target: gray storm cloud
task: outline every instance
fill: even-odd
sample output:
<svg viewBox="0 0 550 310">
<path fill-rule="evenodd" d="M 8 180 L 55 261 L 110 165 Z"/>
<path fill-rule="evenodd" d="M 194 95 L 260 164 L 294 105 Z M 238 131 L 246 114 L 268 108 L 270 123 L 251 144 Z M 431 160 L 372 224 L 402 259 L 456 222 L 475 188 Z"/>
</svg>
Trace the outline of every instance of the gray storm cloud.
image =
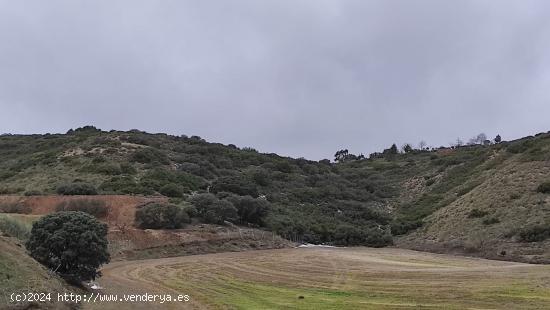
<svg viewBox="0 0 550 310">
<path fill-rule="evenodd" d="M 138 129 L 176 134 L 200 135 L 210 141 L 256 147 L 261 151 L 314 159 L 329 158 L 339 147 L 365 153 L 376 151 L 395 143 L 426 141 L 432 146 L 447 145 L 458 137 L 466 139 L 480 132 L 509 139 L 549 130 L 550 98 L 550 1 L 347 1 L 280 1 L 133 1 L 0 1 L 0 132 L 25 133 L 58 132 L 88 124 L 105 129 Z"/>
</svg>

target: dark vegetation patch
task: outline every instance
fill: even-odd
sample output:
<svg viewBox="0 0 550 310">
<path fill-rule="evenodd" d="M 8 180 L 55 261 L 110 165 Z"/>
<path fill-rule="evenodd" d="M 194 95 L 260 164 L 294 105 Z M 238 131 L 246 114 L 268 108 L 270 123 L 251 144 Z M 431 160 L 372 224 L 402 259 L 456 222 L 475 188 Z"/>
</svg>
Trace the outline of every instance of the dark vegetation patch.
<svg viewBox="0 0 550 310">
<path fill-rule="evenodd" d="M 534 137 L 526 137 L 515 141 L 508 144 L 506 149 L 509 153 L 516 154 L 520 154 L 520 159 L 524 161 L 546 161 L 550 160 L 550 154 L 548 146 L 548 139 L 550 139 L 550 134 L 538 134 Z"/>
<path fill-rule="evenodd" d="M 500 223 L 500 220 L 496 217 L 487 217 L 489 218 L 484 218 L 482 222 L 485 225 L 491 225 L 495 224 Z"/>
<path fill-rule="evenodd" d="M 550 181 L 546 181 L 542 183 L 537 187 L 537 192 L 548 194 L 550 194 Z"/>
<path fill-rule="evenodd" d="M 161 194 L 168 197 L 182 197 L 184 192 L 184 191 L 183 187 L 174 183 L 168 183 L 159 188 L 159 193 Z"/>
<path fill-rule="evenodd" d="M 482 210 L 480 210 L 476 208 L 475 208 L 471 210 L 468 215 L 469 218 L 481 218 L 489 214 L 489 212 Z"/>
<path fill-rule="evenodd" d="M 25 191 L 24 194 L 26 196 L 39 196 L 44 194 L 41 191 L 37 190 L 27 190 L 29 191 Z"/>
<path fill-rule="evenodd" d="M 178 206 L 172 204 L 156 203 L 151 203 L 138 207 L 135 216 L 136 226 L 143 229 L 175 229 L 183 227 L 185 224 L 190 222 L 190 217 L 184 209 Z"/>
<path fill-rule="evenodd" d="M 520 240 L 524 242 L 534 242 L 543 241 L 549 238 L 550 238 L 550 225 L 548 224 L 541 224 L 543 225 L 538 225 L 526 228 L 520 231 L 519 234 Z"/>
<path fill-rule="evenodd" d="M 144 164 L 165 165 L 169 164 L 170 162 L 166 154 L 156 149 L 150 148 L 144 148 L 136 151 L 133 154 L 130 158 L 130 162 L 131 161 Z"/>
<path fill-rule="evenodd" d="M 206 193 L 192 196 L 190 201 L 197 211 L 197 215 L 206 223 L 223 224 L 225 221 L 234 222 L 238 221 L 238 211 L 232 203 L 225 199 L 220 199 L 212 194 Z"/>
<path fill-rule="evenodd" d="M 0 213 L 11 213 L 24 214 L 28 214 L 32 212 L 32 209 L 28 206 L 23 203 L 19 202 L 8 202 L 6 203 L 0 203 Z"/>
<path fill-rule="evenodd" d="M 87 183 L 77 182 L 74 183 L 59 185 L 56 190 L 57 194 L 64 195 L 97 195 L 98 193 L 97 189 L 92 185 Z"/>
<path fill-rule="evenodd" d="M 82 212 L 67 211 L 53 213 L 43 217 L 33 224 L 29 238 L 25 246 L 31 256 L 37 261 L 50 270 L 52 270 L 60 275 L 71 284 L 80 285 L 82 281 L 93 280 L 101 274 L 98 269 L 101 265 L 109 262 L 110 256 L 107 250 L 107 225 L 99 221 L 92 216 Z"/>
</svg>

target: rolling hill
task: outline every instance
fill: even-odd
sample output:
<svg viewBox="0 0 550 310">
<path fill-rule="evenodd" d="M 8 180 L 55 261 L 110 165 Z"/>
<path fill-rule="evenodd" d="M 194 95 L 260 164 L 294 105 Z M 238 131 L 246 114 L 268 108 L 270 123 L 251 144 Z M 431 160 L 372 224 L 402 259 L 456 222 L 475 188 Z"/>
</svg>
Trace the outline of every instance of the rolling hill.
<svg viewBox="0 0 550 310">
<path fill-rule="evenodd" d="M 207 142 L 199 137 L 175 136 L 164 134 L 151 134 L 136 130 L 103 132 L 91 125 L 61 134 L 31 135 L 4 135 L 0 137 L 0 193 L 4 195 L 61 195 L 80 194 L 165 196 L 174 204 L 192 204 L 194 196 L 208 193 L 235 206 L 240 203 L 239 212 L 243 211 L 242 201 L 262 200 L 263 209 L 252 217 L 239 213 L 237 224 L 258 226 L 276 232 L 286 238 L 298 241 L 341 245 L 396 246 L 433 251 L 465 253 L 493 258 L 546 263 L 550 258 L 547 239 L 550 235 L 550 196 L 544 184 L 550 180 L 550 134 L 542 134 L 517 140 L 488 145 L 477 145 L 431 150 L 410 150 L 406 153 L 384 152 L 369 159 L 351 158 L 338 163 L 283 157 L 273 154 L 262 154 L 253 149 Z M 0 204 L 3 212 L 26 212 L 11 204 Z"/>
</svg>

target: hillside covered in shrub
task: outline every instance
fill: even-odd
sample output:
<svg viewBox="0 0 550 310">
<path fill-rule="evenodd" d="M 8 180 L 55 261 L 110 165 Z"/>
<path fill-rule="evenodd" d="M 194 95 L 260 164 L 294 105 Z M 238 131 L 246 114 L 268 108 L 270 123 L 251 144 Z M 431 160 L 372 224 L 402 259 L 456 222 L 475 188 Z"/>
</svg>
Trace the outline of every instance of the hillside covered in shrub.
<svg viewBox="0 0 550 310">
<path fill-rule="evenodd" d="M 327 160 L 313 161 L 260 153 L 253 149 L 207 142 L 199 137 L 175 136 L 164 134 L 151 134 L 139 131 L 102 131 L 89 125 L 63 134 L 29 135 L 4 135 L 0 137 L 0 193 L 35 195 L 51 194 L 70 195 L 118 194 L 139 195 L 161 195 L 169 197 L 172 204 L 185 206 L 187 214 L 207 222 L 222 224 L 226 222 L 264 227 L 290 239 L 316 243 L 385 246 L 396 240 L 407 240 L 409 246 L 418 244 L 403 236 L 429 237 L 437 242 L 446 238 L 465 244 L 467 240 L 456 235 L 449 227 L 440 227 L 437 231 L 446 231 L 446 236 L 434 236 L 429 230 L 438 225 L 442 212 L 459 203 L 472 200 L 468 206 L 461 204 L 463 221 L 476 221 L 474 227 L 500 227 L 497 239 L 520 240 L 522 235 L 533 235 L 519 230 L 512 232 L 505 214 L 524 200 L 539 196 L 540 216 L 532 224 L 538 231 L 547 224 L 549 173 L 531 170 L 534 183 L 524 187 L 524 192 L 508 193 L 520 196 L 500 204 L 506 211 L 495 212 L 486 200 L 477 201 L 473 195 L 487 186 L 494 176 L 512 166 L 527 165 L 533 169 L 547 169 L 550 158 L 550 135 L 544 134 L 509 142 L 485 143 L 452 148 L 414 150 L 410 146 L 400 153 L 395 146 L 367 158 L 349 154 L 344 150 L 337 153 L 337 164 Z M 448 211 L 445 215 L 452 220 L 458 213 Z"/>
</svg>

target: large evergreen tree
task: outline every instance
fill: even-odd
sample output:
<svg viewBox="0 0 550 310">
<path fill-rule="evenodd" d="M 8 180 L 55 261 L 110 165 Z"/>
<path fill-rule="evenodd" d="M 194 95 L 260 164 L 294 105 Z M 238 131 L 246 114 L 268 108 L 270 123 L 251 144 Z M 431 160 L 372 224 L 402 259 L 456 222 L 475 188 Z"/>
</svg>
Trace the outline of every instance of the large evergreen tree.
<svg viewBox="0 0 550 310">
<path fill-rule="evenodd" d="M 69 281 L 76 283 L 94 279 L 101 274 L 98 269 L 101 265 L 109 262 L 110 258 L 107 248 L 107 225 L 99 221 L 94 217 L 86 213 L 78 211 L 64 211 L 46 215 L 33 224 L 30 237 L 26 246 L 32 257 L 48 268 L 56 272 Z"/>
</svg>

